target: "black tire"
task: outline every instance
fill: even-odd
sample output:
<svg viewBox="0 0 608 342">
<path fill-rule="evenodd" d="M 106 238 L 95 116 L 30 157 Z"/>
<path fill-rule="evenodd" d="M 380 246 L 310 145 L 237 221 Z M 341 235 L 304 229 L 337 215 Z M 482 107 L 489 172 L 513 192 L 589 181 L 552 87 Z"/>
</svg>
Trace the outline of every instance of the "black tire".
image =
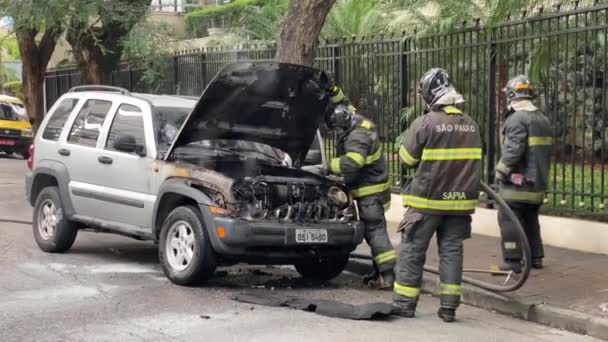
<svg viewBox="0 0 608 342">
<path fill-rule="evenodd" d="M 26 160 L 30 157 L 30 153 L 27 151 L 22 152 L 18 153 Z"/>
<path fill-rule="evenodd" d="M 77 228 L 75 224 L 71 222 L 63 215 L 64 211 L 57 187 L 45 187 L 37 196 L 34 207 L 33 220 L 33 232 L 35 240 L 41 250 L 52 253 L 61 253 L 65 252 L 71 248 L 77 236 Z M 50 228 L 54 225 L 54 229 Z"/>
<path fill-rule="evenodd" d="M 308 260 L 297 263 L 294 265 L 299 274 L 304 278 L 314 280 L 328 281 L 340 275 L 346 267 L 348 260 L 348 254 L 343 256 L 339 256 L 320 258 Z"/>
<path fill-rule="evenodd" d="M 163 223 L 159 238 L 159 258 L 162 270 L 167 277 L 175 284 L 185 286 L 191 286 L 203 283 L 212 277 L 217 266 L 217 259 L 208 237 L 199 209 L 194 206 L 182 206 L 174 209 L 168 216 Z M 183 223 L 187 224 L 186 228 L 193 234 L 193 248 L 191 260 L 186 263 L 185 269 L 179 269 L 175 267 L 176 260 L 176 256 L 179 251 L 166 244 L 170 244 L 172 239 L 179 239 L 182 237 L 173 236 L 175 229 L 179 230 L 179 228 Z M 183 263 L 177 267 L 184 266 Z"/>
</svg>

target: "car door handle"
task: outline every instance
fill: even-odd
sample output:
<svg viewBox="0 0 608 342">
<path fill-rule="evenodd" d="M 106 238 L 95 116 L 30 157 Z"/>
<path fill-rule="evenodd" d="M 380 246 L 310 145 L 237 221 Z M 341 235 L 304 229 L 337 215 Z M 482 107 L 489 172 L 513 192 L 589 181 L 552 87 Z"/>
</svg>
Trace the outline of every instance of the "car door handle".
<svg viewBox="0 0 608 342">
<path fill-rule="evenodd" d="M 98 161 L 103 164 L 112 164 L 113 160 L 112 158 L 105 156 L 100 156 L 99 158 L 98 156 Z"/>
<path fill-rule="evenodd" d="M 70 150 L 64 149 L 59 149 L 58 152 L 60 155 L 65 156 L 70 156 L 71 153 Z"/>
</svg>

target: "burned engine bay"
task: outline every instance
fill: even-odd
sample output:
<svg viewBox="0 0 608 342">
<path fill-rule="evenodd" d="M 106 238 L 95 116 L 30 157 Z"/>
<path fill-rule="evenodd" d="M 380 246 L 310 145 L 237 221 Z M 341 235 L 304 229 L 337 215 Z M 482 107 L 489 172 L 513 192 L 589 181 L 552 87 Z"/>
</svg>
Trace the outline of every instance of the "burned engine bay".
<svg viewBox="0 0 608 342">
<path fill-rule="evenodd" d="M 231 184 L 229 189 L 220 189 L 226 195 L 224 200 L 215 201 L 229 208 L 231 212 L 241 218 L 249 221 L 276 220 L 280 222 L 319 223 L 344 223 L 356 218 L 357 214 L 354 204 L 346 189 L 341 183 L 319 175 L 299 169 L 286 167 L 274 162 L 257 158 L 250 158 L 239 155 L 205 156 L 189 154 L 188 158 L 180 158 L 182 162 L 193 164 L 206 170 L 213 170 L 214 175 L 228 178 L 231 182 L 223 182 L 215 181 L 216 188 L 218 183 Z M 201 180 L 209 178 L 209 172 L 200 176 Z"/>
<path fill-rule="evenodd" d="M 313 178 L 296 178 L 280 176 L 259 175 L 254 177 L 248 177 L 236 181 L 232 188 L 235 198 L 246 205 L 247 219 L 254 220 L 274 219 L 284 222 L 346 222 L 350 221 L 355 215 L 351 201 L 346 192 L 336 185 Z"/>
</svg>

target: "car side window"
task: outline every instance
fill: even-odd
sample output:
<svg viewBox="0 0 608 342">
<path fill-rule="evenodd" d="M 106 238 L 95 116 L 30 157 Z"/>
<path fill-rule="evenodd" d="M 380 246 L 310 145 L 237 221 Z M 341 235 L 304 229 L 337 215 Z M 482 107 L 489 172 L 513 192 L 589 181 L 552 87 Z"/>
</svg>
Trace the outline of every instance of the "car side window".
<svg viewBox="0 0 608 342">
<path fill-rule="evenodd" d="M 78 99 L 73 98 L 69 98 L 63 100 L 56 109 L 51 115 L 43 132 L 42 138 L 48 140 L 57 141 L 70 114 L 78 102 Z"/>
<path fill-rule="evenodd" d="M 95 147 L 101 131 L 105 119 L 109 111 L 112 106 L 112 102 L 100 100 L 87 100 L 78 115 L 73 125 L 67 141 L 81 145 Z"/>
<path fill-rule="evenodd" d="M 108 150 L 119 151 L 119 150 L 115 148 L 115 143 L 121 138 L 128 136 L 132 137 L 137 145 L 145 146 L 145 137 L 143 111 L 138 107 L 127 104 L 122 104 L 119 108 L 116 114 L 111 127 L 109 133 L 105 148 Z"/>
</svg>

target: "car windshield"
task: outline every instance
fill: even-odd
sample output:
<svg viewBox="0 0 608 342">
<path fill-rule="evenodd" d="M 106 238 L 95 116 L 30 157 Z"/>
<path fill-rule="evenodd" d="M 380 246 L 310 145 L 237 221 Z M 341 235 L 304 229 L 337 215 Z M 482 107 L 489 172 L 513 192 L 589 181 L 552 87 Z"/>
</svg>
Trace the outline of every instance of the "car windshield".
<svg viewBox="0 0 608 342">
<path fill-rule="evenodd" d="M 15 104 L 6 102 L 0 102 L 0 120 L 17 121 L 26 121 L 25 110 L 23 106 L 19 104 Z"/>
<path fill-rule="evenodd" d="M 195 142 L 189 144 L 186 146 L 190 148 L 195 147 L 201 147 L 223 153 L 233 154 L 238 153 L 242 153 L 247 154 L 251 153 L 255 154 L 259 157 L 276 161 L 282 161 L 285 157 L 285 153 L 280 150 L 264 144 L 255 142 L 240 140 L 232 140 L 216 139 L 214 140 L 207 140 Z"/>
<path fill-rule="evenodd" d="M 159 152 L 166 152 L 169 148 L 175 138 L 185 119 L 192 109 L 187 107 L 156 107 L 155 111 L 156 127 L 155 125 L 157 143 Z"/>
</svg>

